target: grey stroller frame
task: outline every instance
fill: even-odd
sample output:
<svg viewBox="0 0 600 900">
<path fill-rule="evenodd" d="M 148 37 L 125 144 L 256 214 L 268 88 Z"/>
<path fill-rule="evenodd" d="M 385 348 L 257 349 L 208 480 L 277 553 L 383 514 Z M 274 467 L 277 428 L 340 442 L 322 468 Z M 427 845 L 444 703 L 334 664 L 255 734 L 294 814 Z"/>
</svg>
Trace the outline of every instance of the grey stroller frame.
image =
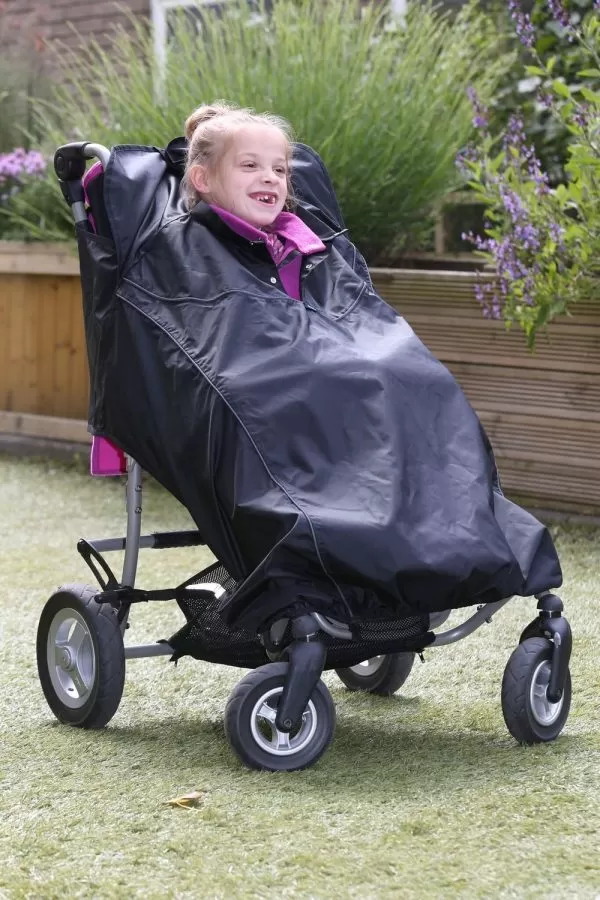
<svg viewBox="0 0 600 900">
<path fill-rule="evenodd" d="M 225 711 L 225 733 L 234 752 L 250 769 L 293 770 L 310 766 L 327 750 L 335 729 L 335 707 L 321 676 L 324 669 L 334 669 L 347 688 L 390 696 L 406 681 L 416 656 L 427 647 L 445 646 L 468 637 L 497 613 L 511 598 L 480 605 L 467 619 L 449 630 L 439 632 L 452 610 L 386 622 L 370 632 L 315 612 L 276 620 L 260 635 L 233 633 L 219 619 L 217 605 L 235 583 L 225 568 L 218 562 L 173 589 L 150 591 L 135 588 L 140 550 L 204 545 L 198 531 L 142 534 L 143 490 L 141 465 L 127 456 L 126 487 L 126 537 L 79 540 L 77 547 L 101 587 L 76 584 L 61 586 L 48 601 L 40 618 L 37 641 L 38 673 L 47 700 L 56 717 L 66 724 L 89 728 L 103 728 L 117 711 L 123 692 L 126 660 L 159 656 L 178 657 L 188 653 L 200 659 L 253 668 L 233 690 Z M 559 735 L 569 715 L 571 696 L 570 672 L 571 632 L 560 597 L 548 591 L 536 594 L 538 614 L 525 629 L 506 666 L 502 686 L 502 709 L 509 732 L 521 743 L 549 742 Z M 124 646 L 133 603 L 176 598 L 189 623 L 171 639 L 149 644 Z M 106 169 L 111 152 L 103 145 L 82 142 L 63 146 L 55 154 L 55 169 L 77 224 L 88 221 L 81 184 L 87 160 L 97 158 Z M 123 571 L 118 579 L 102 554 L 124 550 Z M 206 649 L 197 652 L 181 647 L 193 632 Z M 221 649 L 236 638 L 245 649 L 229 655 Z M 221 655 L 210 650 L 211 635 L 217 635 Z M 208 609 L 211 620 L 202 617 Z"/>
</svg>

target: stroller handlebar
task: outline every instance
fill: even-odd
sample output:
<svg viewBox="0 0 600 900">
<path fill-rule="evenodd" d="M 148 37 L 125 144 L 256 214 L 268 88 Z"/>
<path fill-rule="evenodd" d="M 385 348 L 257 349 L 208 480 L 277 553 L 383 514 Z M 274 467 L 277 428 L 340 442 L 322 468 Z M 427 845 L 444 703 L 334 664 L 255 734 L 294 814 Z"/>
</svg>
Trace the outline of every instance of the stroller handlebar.
<svg viewBox="0 0 600 900">
<path fill-rule="evenodd" d="M 56 150 L 54 157 L 54 170 L 60 182 L 80 180 L 85 172 L 86 163 L 88 159 L 98 158 L 105 169 L 110 156 L 110 150 L 101 144 L 83 141 L 85 142 L 74 142 L 63 145 Z"/>
<path fill-rule="evenodd" d="M 64 197 L 71 209 L 76 224 L 87 223 L 87 214 L 82 180 L 86 169 L 86 163 L 88 159 L 98 158 L 105 170 L 110 156 L 110 150 L 101 144 L 86 142 L 73 142 L 61 146 L 56 151 L 54 157 L 54 168 Z"/>
</svg>

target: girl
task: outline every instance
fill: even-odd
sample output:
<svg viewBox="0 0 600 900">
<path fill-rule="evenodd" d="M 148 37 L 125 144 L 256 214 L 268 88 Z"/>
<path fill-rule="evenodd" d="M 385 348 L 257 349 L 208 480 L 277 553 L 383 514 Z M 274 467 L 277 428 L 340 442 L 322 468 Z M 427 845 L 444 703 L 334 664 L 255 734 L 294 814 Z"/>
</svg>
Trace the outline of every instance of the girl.
<svg viewBox="0 0 600 900">
<path fill-rule="evenodd" d="M 290 175 L 291 149 L 291 129 L 285 119 L 271 114 L 259 114 L 218 101 L 208 106 L 201 106 L 190 115 L 185 124 L 185 131 L 188 142 L 188 153 L 183 185 L 187 206 L 191 209 L 200 201 L 208 205 L 231 230 L 251 242 L 263 243 L 276 266 L 284 291 L 299 301 L 302 257 L 325 250 L 325 244 L 301 219 L 290 211 L 294 204 Z"/>
</svg>

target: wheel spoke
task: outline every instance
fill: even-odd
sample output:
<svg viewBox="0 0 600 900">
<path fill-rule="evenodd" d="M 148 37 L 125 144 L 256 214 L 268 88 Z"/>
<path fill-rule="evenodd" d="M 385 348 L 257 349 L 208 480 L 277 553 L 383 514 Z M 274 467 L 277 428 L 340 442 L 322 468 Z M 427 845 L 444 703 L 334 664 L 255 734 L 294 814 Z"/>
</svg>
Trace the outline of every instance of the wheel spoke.
<svg viewBox="0 0 600 900">
<path fill-rule="evenodd" d="M 77 667 L 73 667 L 75 668 L 69 672 L 71 679 L 79 697 L 84 696 L 88 691 L 88 687 L 85 683 L 82 676 Z"/>
<path fill-rule="evenodd" d="M 70 646 L 72 649 L 75 656 L 79 654 L 81 648 L 89 637 L 89 633 L 80 622 L 76 622 L 71 633 L 69 641 Z"/>
<path fill-rule="evenodd" d="M 269 722 L 274 725 L 276 717 L 277 711 L 267 703 L 263 703 L 258 711 L 257 715 L 265 719 Z"/>
<path fill-rule="evenodd" d="M 279 750 L 285 750 L 290 749 L 290 737 L 289 733 L 282 732 L 277 729 L 275 732 L 275 741 L 274 746 Z"/>
</svg>

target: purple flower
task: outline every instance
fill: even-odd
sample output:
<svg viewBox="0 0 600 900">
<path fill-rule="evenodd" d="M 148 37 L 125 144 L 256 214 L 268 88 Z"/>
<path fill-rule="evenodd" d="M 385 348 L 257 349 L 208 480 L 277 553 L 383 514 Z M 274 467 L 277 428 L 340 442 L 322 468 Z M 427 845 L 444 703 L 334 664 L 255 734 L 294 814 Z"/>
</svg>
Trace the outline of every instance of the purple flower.
<svg viewBox="0 0 600 900">
<path fill-rule="evenodd" d="M 558 22 L 562 27 L 566 29 L 570 27 L 570 17 L 562 3 L 562 0 L 548 0 L 548 6 L 551 14 L 556 22 Z"/>
<path fill-rule="evenodd" d="M 508 6 L 509 12 L 514 22 L 517 35 L 522 43 L 529 48 L 533 47 L 535 39 L 535 32 L 529 15 L 522 11 L 519 4 L 519 0 L 508 0 Z"/>
<path fill-rule="evenodd" d="M 586 128 L 589 123 L 591 110 L 589 104 L 579 104 L 577 110 L 573 114 L 573 120 L 574 124 L 581 128 Z"/>
<path fill-rule="evenodd" d="M 467 163 L 474 163 L 480 160 L 479 151 L 472 145 L 468 145 L 458 152 L 455 159 L 455 164 L 462 174 L 466 176 L 470 174 L 470 169 Z"/>
<path fill-rule="evenodd" d="M 24 177 L 43 175 L 47 165 L 46 161 L 39 151 L 27 151 L 22 148 L 16 148 L 12 152 L 0 154 L 0 200 L 4 200 L 22 186 Z"/>
<path fill-rule="evenodd" d="M 472 105 L 473 113 L 472 123 L 475 128 L 484 129 L 488 126 L 488 110 L 481 102 L 477 95 L 475 88 L 472 86 L 467 87 L 467 94 Z"/>
<path fill-rule="evenodd" d="M 549 179 L 547 174 L 542 171 L 540 161 L 536 158 L 535 149 L 532 145 L 527 145 L 523 122 L 518 115 L 514 114 L 510 117 L 503 139 L 505 153 L 513 148 L 517 153 L 517 157 L 508 154 L 507 163 L 521 171 L 522 162 L 526 163 L 528 177 L 535 183 L 537 196 L 543 196 L 549 192 Z"/>
<path fill-rule="evenodd" d="M 501 308 L 502 302 L 496 293 L 495 287 L 492 283 L 480 281 L 476 283 L 474 288 L 475 296 L 482 308 L 482 312 L 485 318 L 499 319 L 501 315 Z"/>
</svg>

